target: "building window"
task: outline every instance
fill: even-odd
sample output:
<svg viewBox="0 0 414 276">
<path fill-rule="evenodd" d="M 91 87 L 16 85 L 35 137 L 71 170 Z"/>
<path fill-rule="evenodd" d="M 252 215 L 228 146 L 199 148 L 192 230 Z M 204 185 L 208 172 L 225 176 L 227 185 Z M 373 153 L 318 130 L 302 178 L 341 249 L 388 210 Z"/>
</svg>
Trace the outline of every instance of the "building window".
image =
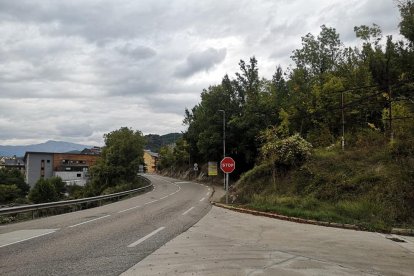
<svg viewBox="0 0 414 276">
<path fill-rule="evenodd" d="M 50 163 L 50 160 L 47 160 L 47 163 Z"/>
<path fill-rule="evenodd" d="M 81 177 L 81 174 L 79 173 L 78 172 L 77 177 Z"/>
</svg>

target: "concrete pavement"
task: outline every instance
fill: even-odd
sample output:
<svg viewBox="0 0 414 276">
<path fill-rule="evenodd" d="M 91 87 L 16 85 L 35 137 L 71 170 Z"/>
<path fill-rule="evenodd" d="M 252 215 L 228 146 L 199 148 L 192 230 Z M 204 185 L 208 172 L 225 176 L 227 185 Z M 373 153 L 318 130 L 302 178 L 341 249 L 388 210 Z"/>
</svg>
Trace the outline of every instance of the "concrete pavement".
<svg viewBox="0 0 414 276">
<path fill-rule="evenodd" d="M 400 243 L 387 239 L 387 235 L 375 233 L 308 225 L 239 213 L 219 208 L 215 207 L 201 220 L 187 231 L 166 244 L 124 273 L 123 276 L 132 275 L 413 275 L 414 269 L 414 239 L 410 237 L 399 237 L 407 242 Z"/>
</svg>

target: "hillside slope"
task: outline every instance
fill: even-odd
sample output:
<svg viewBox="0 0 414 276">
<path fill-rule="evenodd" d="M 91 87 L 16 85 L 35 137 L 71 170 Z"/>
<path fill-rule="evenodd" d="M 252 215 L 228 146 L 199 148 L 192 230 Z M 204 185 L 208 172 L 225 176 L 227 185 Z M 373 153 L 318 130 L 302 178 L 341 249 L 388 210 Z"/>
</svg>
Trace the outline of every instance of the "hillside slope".
<svg viewBox="0 0 414 276">
<path fill-rule="evenodd" d="M 312 158 L 302 166 L 285 171 L 279 170 L 274 181 L 272 175 L 270 164 L 261 164 L 243 175 L 232 191 L 237 203 L 254 209 L 277 212 L 282 214 L 312 219 L 356 224 L 366 229 L 386 230 L 394 226 L 413 227 L 414 220 L 414 144 L 398 142 L 392 145 L 379 141 L 365 141 L 343 152 L 339 148 L 314 150 Z"/>
</svg>

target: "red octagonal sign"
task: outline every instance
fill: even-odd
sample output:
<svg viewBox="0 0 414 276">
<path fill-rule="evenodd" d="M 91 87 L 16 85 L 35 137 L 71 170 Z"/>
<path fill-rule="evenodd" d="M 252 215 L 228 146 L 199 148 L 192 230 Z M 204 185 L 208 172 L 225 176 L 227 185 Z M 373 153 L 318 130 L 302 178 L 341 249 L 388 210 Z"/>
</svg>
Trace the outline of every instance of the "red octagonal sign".
<svg viewBox="0 0 414 276">
<path fill-rule="evenodd" d="M 235 167 L 235 161 L 230 157 L 224 157 L 220 163 L 221 170 L 225 173 L 232 173 L 234 171 Z"/>
</svg>

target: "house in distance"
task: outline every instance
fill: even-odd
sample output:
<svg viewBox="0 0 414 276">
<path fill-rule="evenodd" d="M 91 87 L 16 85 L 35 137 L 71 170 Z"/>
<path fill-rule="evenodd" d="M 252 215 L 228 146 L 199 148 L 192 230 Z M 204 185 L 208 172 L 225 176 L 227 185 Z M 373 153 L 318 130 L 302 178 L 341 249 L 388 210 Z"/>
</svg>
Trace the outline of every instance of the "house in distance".
<svg viewBox="0 0 414 276">
<path fill-rule="evenodd" d="M 46 179 L 55 176 L 61 177 L 63 181 L 68 184 L 85 185 L 89 177 L 88 171 L 90 167 L 96 164 L 99 155 L 95 154 L 56 153 L 44 152 L 26 152 L 24 159 L 26 171 L 25 178 L 26 183 L 33 187 L 40 178 L 44 178 Z"/>
</svg>

